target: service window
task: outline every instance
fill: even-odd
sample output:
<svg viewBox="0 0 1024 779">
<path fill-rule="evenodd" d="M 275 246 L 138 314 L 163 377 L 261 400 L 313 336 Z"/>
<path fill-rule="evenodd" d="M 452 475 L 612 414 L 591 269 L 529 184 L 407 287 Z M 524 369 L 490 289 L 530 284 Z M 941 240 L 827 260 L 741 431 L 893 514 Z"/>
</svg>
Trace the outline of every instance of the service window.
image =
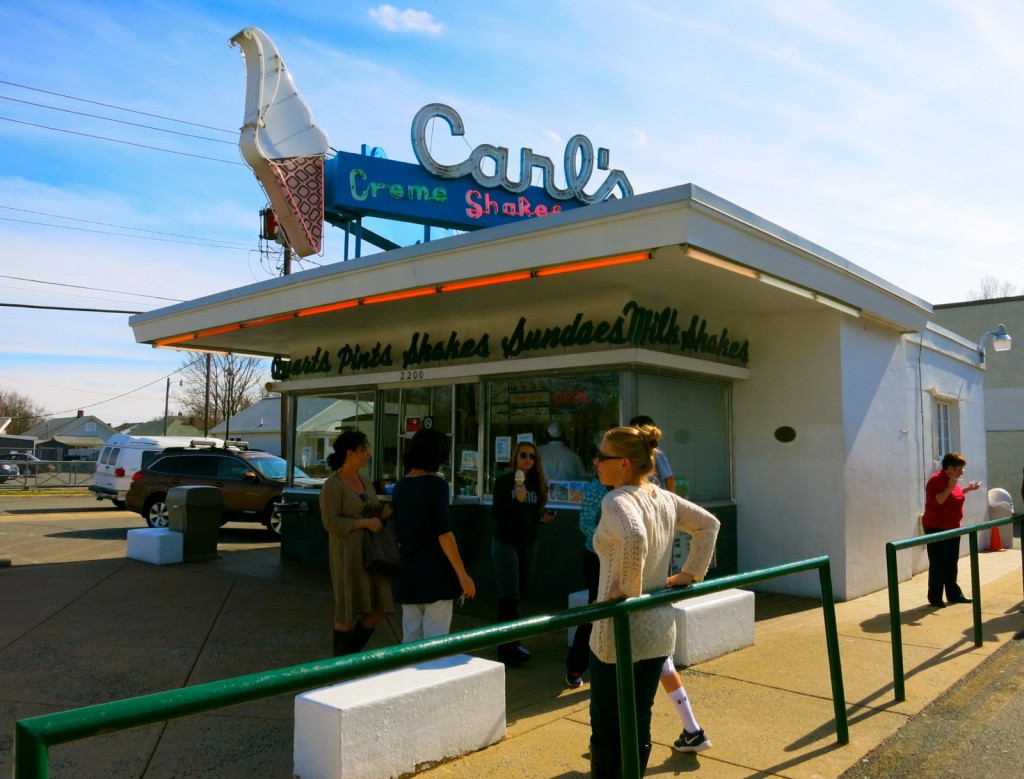
<svg viewBox="0 0 1024 779">
<path fill-rule="evenodd" d="M 483 491 L 492 494 L 494 478 L 508 468 L 512 450 L 518 440 L 530 440 L 536 445 L 549 483 L 549 499 L 553 502 L 581 503 L 583 484 L 595 476 L 592 461 L 604 431 L 620 423 L 620 376 L 617 372 L 584 375 L 520 377 L 487 381 L 487 416 L 485 432 L 486 474 Z"/>
</svg>

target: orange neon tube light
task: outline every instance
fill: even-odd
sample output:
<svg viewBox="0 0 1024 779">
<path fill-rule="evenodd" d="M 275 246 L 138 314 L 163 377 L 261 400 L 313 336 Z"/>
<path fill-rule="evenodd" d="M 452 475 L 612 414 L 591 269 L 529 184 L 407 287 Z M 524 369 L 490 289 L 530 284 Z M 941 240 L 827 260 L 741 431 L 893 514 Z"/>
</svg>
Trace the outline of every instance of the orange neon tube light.
<svg viewBox="0 0 1024 779">
<path fill-rule="evenodd" d="M 239 323 L 199 332 L 194 336 L 197 338 L 206 337 L 241 329 L 242 325 Z"/>
<path fill-rule="evenodd" d="M 445 284 L 440 287 L 440 292 L 449 292 L 485 286 L 495 284 L 526 280 L 532 277 L 532 273 L 528 271 L 524 271 L 492 277 Z"/>
<path fill-rule="evenodd" d="M 177 336 L 158 340 L 153 345 L 160 347 L 195 339 L 198 336 L 191 334 Z"/>
<path fill-rule="evenodd" d="M 538 269 L 535 274 L 538 277 L 548 276 L 577 271 L 601 268 L 647 260 L 651 259 L 651 252 L 643 252 L 627 255 L 566 264 L 547 268 Z"/>
<path fill-rule="evenodd" d="M 359 304 L 357 300 L 351 300 L 343 302 L 305 309 L 296 312 L 295 316 L 300 317 L 310 316 L 323 313 L 355 307 Z"/>
<path fill-rule="evenodd" d="M 291 313 L 255 320 L 243 322 L 241 326 L 243 328 L 248 328 L 295 318 L 297 315 L 293 312 Z"/>
<path fill-rule="evenodd" d="M 438 290 L 434 287 L 428 287 L 415 290 L 401 292 L 391 293 L 365 298 L 360 303 L 364 305 L 393 301 L 436 294 Z"/>
</svg>

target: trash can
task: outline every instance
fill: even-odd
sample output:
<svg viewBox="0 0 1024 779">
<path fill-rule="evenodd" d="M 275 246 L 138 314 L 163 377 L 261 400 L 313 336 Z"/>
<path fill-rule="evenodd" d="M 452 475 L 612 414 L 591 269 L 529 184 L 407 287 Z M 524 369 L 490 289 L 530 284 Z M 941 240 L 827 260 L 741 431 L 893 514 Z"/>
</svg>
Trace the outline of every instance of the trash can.
<svg viewBox="0 0 1024 779">
<path fill-rule="evenodd" d="M 1011 496 L 1006 490 L 999 488 L 993 488 L 988 491 L 989 511 L 989 520 L 1004 519 L 1013 516 L 1014 510 Z M 1005 548 L 1001 536 L 1001 527 L 993 527 L 991 533 L 989 551 L 1001 551 Z M 1013 525 L 1006 526 L 1009 533 L 1010 544 L 1012 548 L 1013 530 Z"/>
<path fill-rule="evenodd" d="M 217 546 L 223 503 L 222 491 L 218 488 L 205 486 L 183 486 L 170 489 L 167 496 L 168 524 L 170 530 L 183 534 L 183 558 L 185 562 L 218 558 Z"/>
</svg>

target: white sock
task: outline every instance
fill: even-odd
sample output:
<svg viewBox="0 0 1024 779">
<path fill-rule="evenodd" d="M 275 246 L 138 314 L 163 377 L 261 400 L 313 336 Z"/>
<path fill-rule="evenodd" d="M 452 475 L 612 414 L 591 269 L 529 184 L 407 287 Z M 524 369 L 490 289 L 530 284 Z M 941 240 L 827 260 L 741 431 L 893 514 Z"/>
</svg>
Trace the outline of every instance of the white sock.
<svg viewBox="0 0 1024 779">
<path fill-rule="evenodd" d="M 684 687 L 677 689 L 668 693 L 670 699 L 679 716 L 685 730 L 690 733 L 694 733 L 700 730 L 691 707 Z"/>
</svg>

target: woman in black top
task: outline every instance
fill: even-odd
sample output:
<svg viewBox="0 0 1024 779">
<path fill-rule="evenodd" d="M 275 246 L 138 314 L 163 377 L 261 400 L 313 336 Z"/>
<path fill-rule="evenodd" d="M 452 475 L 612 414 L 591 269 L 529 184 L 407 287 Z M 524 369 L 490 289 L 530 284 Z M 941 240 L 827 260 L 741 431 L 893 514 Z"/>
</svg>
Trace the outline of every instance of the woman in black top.
<svg viewBox="0 0 1024 779">
<path fill-rule="evenodd" d="M 448 483 L 436 475 L 442 464 L 448 460 L 450 441 L 444 433 L 429 428 L 417 432 L 410 441 L 405 453 L 406 474 L 395 485 L 392 498 L 400 551 L 396 593 L 403 610 L 403 643 L 444 635 L 450 631 L 454 598 L 460 595 L 475 597 L 475 584 L 466 571 L 452 530 Z"/>
<path fill-rule="evenodd" d="M 502 622 L 518 619 L 522 595 L 526 590 L 535 555 L 538 526 L 554 519 L 554 512 L 545 510 L 548 494 L 548 486 L 537 449 L 532 442 L 522 441 L 517 444 L 508 470 L 496 479 L 493 492 L 492 514 L 495 520 L 492 555 L 498 592 L 497 621 Z M 505 664 L 519 664 L 529 659 L 529 652 L 517 641 L 498 646 L 498 659 Z M 523 473 L 523 484 L 517 483 L 517 472 Z"/>
</svg>

